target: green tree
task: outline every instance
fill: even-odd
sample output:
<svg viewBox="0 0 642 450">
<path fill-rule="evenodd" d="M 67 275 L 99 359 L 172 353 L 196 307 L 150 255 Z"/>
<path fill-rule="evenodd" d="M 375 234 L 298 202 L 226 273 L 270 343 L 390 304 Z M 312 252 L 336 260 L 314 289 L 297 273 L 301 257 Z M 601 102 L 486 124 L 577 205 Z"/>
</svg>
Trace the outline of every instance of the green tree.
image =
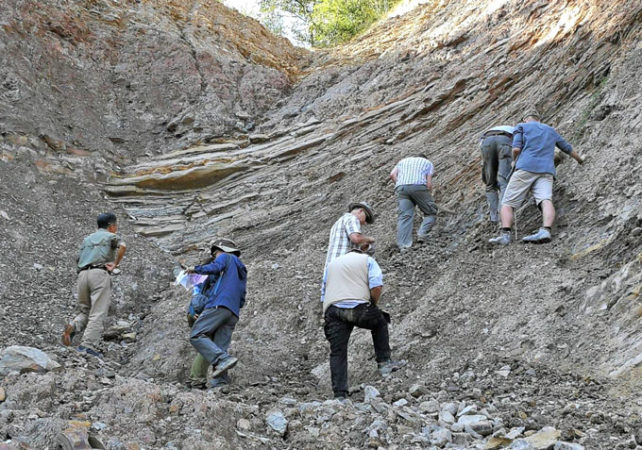
<svg viewBox="0 0 642 450">
<path fill-rule="evenodd" d="M 260 5 L 262 16 L 262 21 L 267 28 L 278 34 L 289 34 L 284 32 L 286 28 L 294 38 L 313 46 L 329 46 L 345 42 L 366 29 L 394 6 L 400 0 L 261 0 Z"/>
<path fill-rule="evenodd" d="M 316 45 L 312 28 L 309 26 L 312 22 L 312 14 L 314 7 L 320 0 L 260 0 L 261 22 L 269 29 L 277 34 L 284 34 L 286 26 L 295 38 L 312 46 Z"/>
<path fill-rule="evenodd" d="M 373 0 L 325 0 L 315 5 L 312 16 L 311 26 L 316 36 L 318 46 L 328 46 L 347 41 L 367 28 L 380 17 L 389 10 L 389 2 Z"/>
</svg>

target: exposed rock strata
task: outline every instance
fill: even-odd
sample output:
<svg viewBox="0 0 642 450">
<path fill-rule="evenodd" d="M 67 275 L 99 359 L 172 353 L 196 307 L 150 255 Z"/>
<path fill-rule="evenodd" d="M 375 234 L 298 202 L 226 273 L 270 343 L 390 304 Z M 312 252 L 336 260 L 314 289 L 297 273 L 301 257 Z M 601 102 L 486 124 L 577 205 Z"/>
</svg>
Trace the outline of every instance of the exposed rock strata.
<svg viewBox="0 0 642 450">
<path fill-rule="evenodd" d="M 95 2 L 86 10 L 60 0 L 35 13 L 32 2 L 15 0 L 3 16 L 0 159 L 0 249 L 2 346 L 21 344 L 42 348 L 64 364 L 64 373 L 8 375 L 0 382 L 7 398 L 0 405 L 0 437 L 44 449 L 71 419 L 85 420 L 111 448 L 336 448 L 340 446 L 404 448 L 488 448 L 492 445 L 526 448 L 539 439 L 557 448 L 633 448 L 642 443 L 639 388 L 640 241 L 642 188 L 633 178 L 642 168 L 639 150 L 629 137 L 640 133 L 639 94 L 641 5 L 620 2 L 429 2 L 401 17 L 389 19 L 346 47 L 310 55 L 272 39 L 253 21 L 246 23 L 214 2 Z M 533 104 L 589 159 L 583 168 L 562 159 L 555 192 L 558 215 L 553 244 L 540 247 L 489 248 L 484 242 L 495 231 L 485 224 L 476 136 L 490 124 L 515 121 L 526 104 Z M 318 289 L 329 226 L 355 197 L 373 202 L 379 216 L 368 232 L 378 237 L 377 258 L 385 271 L 384 307 L 394 315 L 390 338 L 396 355 L 411 363 L 386 381 L 376 377 L 369 333 L 355 332 L 350 349 L 351 402 L 330 402 L 327 350 L 319 320 Z M 182 388 L 192 356 L 183 315 L 187 294 L 170 286 L 171 254 L 193 261 L 213 235 L 232 235 L 241 243 L 249 270 L 249 297 L 231 347 L 240 360 L 230 387 L 212 394 Z M 104 365 L 54 344 L 72 308 L 73 260 L 81 235 L 92 228 L 96 211 L 110 207 L 131 217 L 121 228 L 130 248 L 115 290 Z M 395 203 L 386 176 L 397 158 L 425 150 L 436 165 L 436 198 L 442 210 L 431 242 L 402 257 L 394 251 Z M 529 204 L 518 213 L 519 236 L 540 224 L 537 210 Z"/>
</svg>

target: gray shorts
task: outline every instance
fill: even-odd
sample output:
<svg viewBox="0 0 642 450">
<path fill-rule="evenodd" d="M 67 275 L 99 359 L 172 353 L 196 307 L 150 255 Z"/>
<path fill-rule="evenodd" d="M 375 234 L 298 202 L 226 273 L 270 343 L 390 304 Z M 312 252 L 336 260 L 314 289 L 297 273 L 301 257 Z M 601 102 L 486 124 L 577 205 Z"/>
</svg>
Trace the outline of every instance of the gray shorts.
<svg viewBox="0 0 642 450">
<path fill-rule="evenodd" d="M 553 175 L 546 173 L 534 173 L 522 170 L 516 170 L 511 177 L 505 191 L 502 204 L 510 206 L 514 208 L 519 208 L 525 201 L 529 191 L 531 190 L 538 206 L 544 200 L 552 200 Z"/>
</svg>

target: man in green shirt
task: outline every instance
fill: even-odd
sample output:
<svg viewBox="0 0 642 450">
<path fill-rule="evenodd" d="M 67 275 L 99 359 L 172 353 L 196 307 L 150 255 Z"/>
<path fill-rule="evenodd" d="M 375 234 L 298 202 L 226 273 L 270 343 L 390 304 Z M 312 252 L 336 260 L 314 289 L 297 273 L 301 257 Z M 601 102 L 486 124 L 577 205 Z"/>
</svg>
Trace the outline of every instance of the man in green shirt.
<svg viewBox="0 0 642 450">
<path fill-rule="evenodd" d="M 83 241 L 77 263 L 78 277 L 78 305 L 79 313 L 70 323 L 65 326 L 62 339 L 64 345 L 69 346 L 75 334 L 84 331 L 81 343 L 78 349 L 94 356 L 103 357 L 97 349 L 100 342 L 111 299 L 111 280 L 110 275 L 118 266 L 126 252 L 126 245 L 116 233 L 118 229 L 116 215 L 110 212 L 100 214 L 97 219 L 98 230 L 86 237 Z"/>
</svg>

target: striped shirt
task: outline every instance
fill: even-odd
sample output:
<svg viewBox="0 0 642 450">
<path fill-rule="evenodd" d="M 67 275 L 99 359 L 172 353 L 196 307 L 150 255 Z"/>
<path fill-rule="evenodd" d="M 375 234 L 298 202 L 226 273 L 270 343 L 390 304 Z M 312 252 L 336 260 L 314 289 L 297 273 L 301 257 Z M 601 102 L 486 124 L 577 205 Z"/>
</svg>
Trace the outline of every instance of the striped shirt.
<svg viewBox="0 0 642 450">
<path fill-rule="evenodd" d="M 425 158 L 419 157 L 408 157 L 399 161 L 393 170 L 397 169 L 397 180 L 395 187 L 403 185 L 421 185 L 426 184 L 426 177 L 433 175 L 433 164 Z"/>
<path fill-rule="evenodd" d="M 353 248 L 358 247 L 350 241 L 349 236 L 353 233 L 361 233 L 361 226 L 358 218 L 350 212 L 346 213 L 337 220 L 331 229 L 325 267 L 327 266 L 332 260 L 349 252 Z"/>
</svg>

